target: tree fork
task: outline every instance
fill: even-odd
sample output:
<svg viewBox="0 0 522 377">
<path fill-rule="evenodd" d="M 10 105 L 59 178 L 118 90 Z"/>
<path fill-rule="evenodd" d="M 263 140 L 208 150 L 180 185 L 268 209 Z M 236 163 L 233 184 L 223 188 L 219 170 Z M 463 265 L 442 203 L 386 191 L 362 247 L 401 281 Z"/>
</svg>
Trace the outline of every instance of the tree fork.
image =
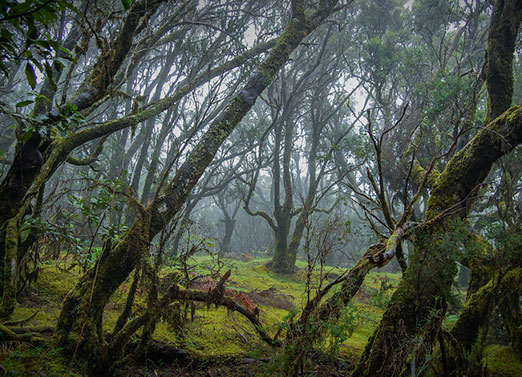
<svg viewBox="0 0 522 377">
<path fill-rule="evenodd" d="M 87 272 L 73 290 L 65 299 L 57 326 L 57 343 L 70 355 L 77 354 L 83 359 L 95 361 L 103 357 L 103 339 L 98 339 L 96 334 L 101 325 L 101 319 L 106 304 L 114 292 L 125 280 L 135 267 L 140 255 L 157 233 L 161 231 L 183 206 L 189 194 L 211 161 L 221 145 L 249 110 L 263 90 L 269 85 L 282 65 L 286 63 L 292 51 L 298 46 L 302 39 L 318 26 L 335 8 L 337 1 L 331 1 L 326 9 L 321 9 L 309 18 L 299 15 L 294 15 L 264 62 L 260 64 L 256 73 L 250 78 L 241 92 L 232 99 L 225 109 L 210 126 L 199 142 L 179 169 L 171 182 L 144 211 L 121 241 L 108 254 L 101 257 L 94 268 Z"/>
<path fill-rule="evenodd" d="M 444 170 L 437 179 L 428 202 L 427 215 L 430 220 L 416 232 L 412 262 L 393 296 L 391 301 L 376 332 L 373 343 L 369 345 L 352 376 L 394 376 L 400 374 L 409 355 L 412 351 L 418 335 L 422 331 L 425 341 L 431 344 L 436 334 L 445 306 L 444 300 L 451 286 L 456 269 L 449 250 L 444 249 L 442 236 L 452 228 L 450 219 L 456 217 L 464 217 L 469 209 L 475 192 L 489 172 L 493 163 L 511 150 L 522 141 L 522 107 L 516 106 L 509 109 L 483 129 L 460 151 L 453 156 Z M 432 320 L 434 326 L 429 326 Z M 435 278 L 437 283 L 432 283 Z"/>
</svg>

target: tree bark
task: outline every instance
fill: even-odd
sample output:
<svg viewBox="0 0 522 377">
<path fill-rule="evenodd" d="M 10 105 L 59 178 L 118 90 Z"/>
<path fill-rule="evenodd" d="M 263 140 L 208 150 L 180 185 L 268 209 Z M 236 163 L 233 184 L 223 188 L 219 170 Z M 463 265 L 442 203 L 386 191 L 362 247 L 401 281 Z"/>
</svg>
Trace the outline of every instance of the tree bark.
<svg viewBox="0 0 522 377">
<path fill-rule="evenodd" d="M 57 342 L 67 354 L 80 356 L 83 360 L 105 360 L 104 345 L 102 334 L 102 315 L 107 302 L 114 292 L 127 278 L 147 248 L 153 237 L 160 232 L 181 209 L 191 191 L 202 175 L 224 141 L 250 109 L 259 95 L 271 82 L 282 65 L 286 63 L 291 53 L 308 34 L 333 11 L 336 1 L 332 1 L 329 6 L 313 14 L 311 18 L 305 17 L 304 12 L 293 16 L 267 58 L 250 78 L 241 92 L 232 99 L 223 111 L 210 126 L 179 169 L 170 183 L 142 213 L 123 238 L 114 248 L 102 254 L 96 265 L 83 276 L 78 284 L 65 299 L 57 325 L 56 338 Z"/>
<path fill-rule="evenodd" d="M 460 151 L 453 157 L 438 178 L 428 201 L 427 215 L 429 220 L 425 229 L 418 230 L 415 237 L 412 261 L 383 316 L 381 323 L 368 344 L 352 376 L 397 376 L 404 370 L 409 355 L 413 353 L 417 344 L 421 339 L 427 344 L 432 344 L 445 312 L 445 299 L 449 293 L 456 269 L 455 260 L 452 256 L 452 248 L 447 246 L 444 234 L 451 233 L 453 218 L 464 217 L 467 213 L 472 202 L 474 193 L 487 175 L 493 163 L 502 156 L 508 153 L 522 141 L 522 107 L 518 106 L 509 109 L 483 129 Z"/>
</svg>

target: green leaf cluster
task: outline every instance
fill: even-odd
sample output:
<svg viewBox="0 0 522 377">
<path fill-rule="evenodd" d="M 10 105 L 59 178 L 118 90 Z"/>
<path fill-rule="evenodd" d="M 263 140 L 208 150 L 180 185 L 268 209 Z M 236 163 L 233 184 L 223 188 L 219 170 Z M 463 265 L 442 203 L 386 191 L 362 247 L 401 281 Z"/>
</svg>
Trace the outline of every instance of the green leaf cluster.
<svg viewBox="0 0 522 377">
<path fill-rule="evenodd" d="M 51 26 L 66 9 L 77 13 L 76 8 L 67 0 L 26 0 L 22 2 L 18 1 L 0 0 L 0 71 L 7 76 L 9 72 L 9 61 L 26 61 L 24 70 L 27 81 L 33 90 L 36 86 L 38 77 L 36 68 L 48 77 L 51 88 L 56 90 L 56 84 L 53 79 L 52 73 L 53 69 L 61 70 L 64 66 L 62 59 L 73 60 L 71 52 L 60 46 L 59 41 L 51 35 L 50 30 Z M 63 52 L 62 57 L 58 57 L 58 51 Z"/>
</svg>

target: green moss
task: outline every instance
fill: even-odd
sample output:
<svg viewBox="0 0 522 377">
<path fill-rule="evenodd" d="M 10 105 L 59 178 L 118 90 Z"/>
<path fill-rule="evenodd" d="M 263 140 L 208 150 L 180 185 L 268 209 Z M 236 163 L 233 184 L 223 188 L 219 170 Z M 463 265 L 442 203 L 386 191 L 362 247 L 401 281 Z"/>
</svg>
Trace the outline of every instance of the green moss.
<svg viewBox="0 0 522 377">
<path fill-rule="evenodd" d="M 61 304 L 61 300 L 65 297 L 67 293 L 73 289 L 80 276 L 79 269 L 75 268 L 69 270 L 63 267 L 71 267 L 66 265 L 61 268 L 54 263 L 49 263 L 42 266 L 35 288 L 41 294 L 43 294 L 54 301 L 58 304 Z"/>
<path fill-rule="evenodd" d="M 22 297 L 22 304 L 17 305 L 11 317 L 12 322 L 28 318 L 36 312 L 36 316 L 28 323 L 32 326 L 54 326 L 58 317 L 63 299 L 68 292 L 73 288 L 75 283 L 79 277 L 79 272 L 76 268 L 68 271 L 63 267 L 71 267 L 62 264 L 60 269 L 55 263 L 47 263 L 42 266 L 39 273 L 37 282 L 33 286 L 33 292 L 27 297 Z"/>
<path fill-rule="evenodd" d="M 482 363 L 489 373 L 491 377 L 517 377 L 522 376 L 522 362 L 510 346 L 490 345 L 484 351 L 484 355 Z"/>
<path fill-rule="evenodd" d="M 59 377 L 63 376 L 72 377 L 80 377 L 82 376 L 67 366 L 67 360 L 63 359 L 58 350 L 49 346 L 35 347 L 27 343 L 13 342 L 2 342 L 0 345 L 0 363 L 5 371 L 3 375 L 12 377 L 17 376 L 38 376 Z"/>
<path fill-rule="evenodd" d="M 227 313 L 225 309 L 207 309 L 199 305 L 194 322 L 190 323 L 183 329 L 184 339 L 176 338 L 176 334 L 168 329 L 167 324 L 160 323 L 155 334 L 156 339 L 171 342 L 199 355 L 230 356 L 252 352 L 263 345 L 249 322 L 237 313 Z M 260 291 L 271 288 L 275 288 L 288 296 L 298 309 L 304 305 L 306 298 L 305 292 L 306 276 L 306 262 L 297 261 L 297 265 L 300 269 L 297 273 L 290 275 L 280 275 L 269 270 L 266 266 L 267 258 L 242 261 L 225 258 L 221 260 L 224 264 L 223 271 L 230 268 L 232 272 L 227 287 L 247 291 L 255 290 Z M 351 359 L 360 354 L 377 325 L 384 310 L 365 303 L 355 301 L 358 317 L 357 324 L 353 333 L 339 348 L 340 354 Z M 283 323 L 289 311 L 266 306 L 261 306 L 260 319 L 272 336 Z M 395 287 L 400 279 L 400 274 L 382 273 L 378 272 L 369 274 L 365 282 L 365 289 L 378 289 L 384 276 Z M 210 256 L 197 256 L 193 260 L 197 273 L 204 275 L 209 274 L 214 261 Z M 344 270 L 328 266 L 325 271 L 340 274 Z M 319 272 L 314 272 L 312 276 L 313 281 L 318 282 Z M 250 345 L 246 343 L 236 331 L 234 327 L 247 339 Z M 390 295 L 394 289 L 389 290 Z"/>
<path fill-rule="evenodd" d="M 59 314 L 59 309 L 46 306 L 41 306 L 37 308 L 29 308 L 18 305 L 15 309 L 11 318 L 11 321 L 20 321 L 28 318 L 32 316 L 36 312 L 38 313 L 31 319 L 30 324 L 32 326 L 39 327 L 43 327 L 54 326 L 57 318 Z"/>
<path fill-rule="evenodd" d="M 247 355 L 260 352 L 269 357 L 274 356 L 274 351 L 261 341 L 251 323 L 238 313 L 230 313 L 224 308 L 207 308 L 202 304 L 197 304 L 194 322 L 188 322 L 181 331 L 170 328 L 168 323 L 161 321 L 156 325 L 155 339 L 186 350 L 197 357 L 231 357 Z M 279 275 L 268 270 L 266 266 L 267 258 L 242 261 L 224 258 L 222 272 L 231 269 L 232 273 L 226 288 L 242 291 L 263 290 L 274 288 L 288 296 L 299 312 L 306 301 L 306 263 L 298 260 L 297 265 L 300 269 L 295 275 Z M 76 268 L 66 271 L 71 266 L 66 262 L 60 262 L 60 268 L 54 263 L 45 264 L 40 271 L 39 278 L 34 287 L 34 297 L 15 309 L 13 320 L 26 318 L 36 311 L 39 312 L 28 325 L 35 326 L 54 326 L 59 315 L 64 296 L 73 288 L 80 277 L 80 271 Z M 354 360 L 359 356 L 382 316 L 383 310 L 369 304 L 363 295 L 364 302 L 354 300 L 357 316 L 356 325 L 352 335 L 339 346 L 340 356 Z M 105 332 L 111 332 L 116 321 L 125 304 L 126 297 L 131 284 L 131 276 L 114 293 L 104 311 L 103 323 Z M 285 318 L 290 313 L 286 310 L 267 306 L 260 306 L 260 320 L 270 335 L 274 336 L 280 327 L 285 325 Z M 383 276 L 396 287 L 401 274 L 369 273 L 362 289 L 369 291 L 379 289 Z M 190 260 L 198 274 L 208 275 L 216 263 L 210 256 L 198 256 Z M 147 305 L 147 288 L 139 287 L 133 308 L 133 318 L 143 312 Z M 344 270 L 327 266 L 325 272 L 340 274 Z M 314 272 L 311 279 L 317 284 L 319 276 L 319 272 Z M 24 372 L 18 375 L 31 375 L 31 369 L 20 369 Z M 325 341 L 319 347 L 326 349 L 329 341 Z M 173 272 L 167 269 L 160 273 L 166 275 Z M 68 375 L 66 369 L 62 375 Z M 32 368 L 37 368 L 34 362 Z"/>
</svg>

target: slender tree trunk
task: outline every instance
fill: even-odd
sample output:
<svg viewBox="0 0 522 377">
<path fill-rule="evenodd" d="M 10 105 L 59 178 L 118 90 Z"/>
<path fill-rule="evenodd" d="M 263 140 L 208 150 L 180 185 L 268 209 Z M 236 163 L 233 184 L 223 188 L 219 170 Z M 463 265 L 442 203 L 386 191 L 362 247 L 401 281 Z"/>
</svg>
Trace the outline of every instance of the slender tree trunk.
<svg viewBox="0 0 522 377">
<path fill-rule="evenodd" d="M 236 222 L 236 220 L 229 217 L 225 217 L 223 221 L 224 225 L 224 234 L 221 243 L 220 248 L 222 253 L 226 253 L 231 251 L 230 245 Z"/>
<path fill-rule="evenodd" d="M 161 231 L 181 209 L 193 188 L 203 174 L 222 144 L 253 105 L 258 96 L 272 81 L 280 67 L 286 63 L 291 53 L 308 34 L 326 17 L 332 12 L 337 2 L 333 0 L 327 7 L 316 12 L 310 18 L 305 17 L 304 8 L 298 6 L 298 13 L 291 20 L 267 58 L 250 78 L 241 92 L 231 100 L 225 109 L 214 121 L 191 152 L 170 183 L 142 213 L 123 238 L 113 249 L 104 251 L 95 266 L 82 277 L 77 285 L 65 299 L 56 329 L 56 340 L 68 355 L 76 355 L 85 360 L 98 361 L 106 359 L 102 330 L 102 316 L 104 309 L 113 293 L 127 278 L 147 249 L 153 237 Z"/>
</svg>

